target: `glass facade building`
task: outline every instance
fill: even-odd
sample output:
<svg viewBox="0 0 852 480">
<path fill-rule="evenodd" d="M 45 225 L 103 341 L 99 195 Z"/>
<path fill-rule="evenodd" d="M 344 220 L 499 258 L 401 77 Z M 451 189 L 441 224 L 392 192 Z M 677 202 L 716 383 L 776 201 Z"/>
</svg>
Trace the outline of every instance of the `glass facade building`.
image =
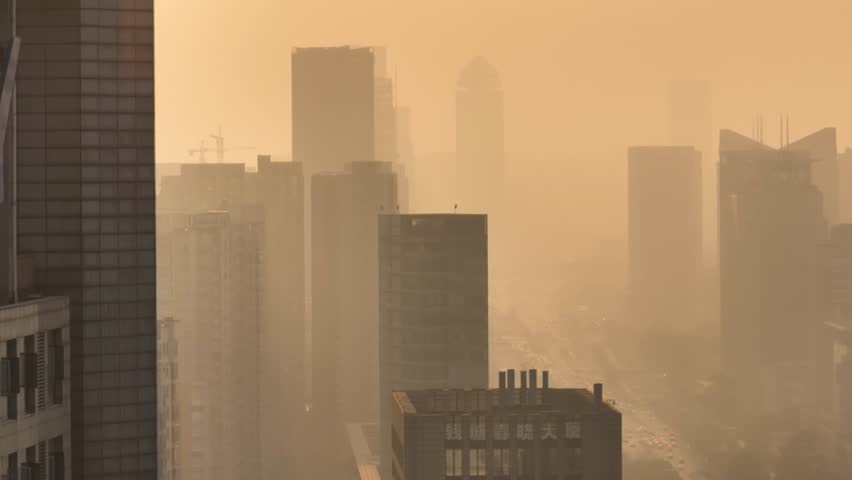
<svg viewBox="0 0 852 480">
<path fill-rule="evenodd" d="M 17 87 L 17 168 L 19 252 L 34 258 L 36 283 L 43 294 L 70 296 L 72 478 L 157 479 L 156 443 L 157 439 L 154 165 L 154 73 L 153 0 L 26 0 L 17 4 L 17 32 L 23 40 Z"/>
</svg>

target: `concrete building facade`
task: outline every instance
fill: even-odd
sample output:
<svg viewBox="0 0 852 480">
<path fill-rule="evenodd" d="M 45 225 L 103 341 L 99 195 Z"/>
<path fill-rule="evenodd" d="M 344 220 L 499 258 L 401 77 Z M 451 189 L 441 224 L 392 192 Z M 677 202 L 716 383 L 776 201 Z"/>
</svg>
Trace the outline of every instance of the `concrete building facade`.
<svg viewBox="0 0 852 480">
<path fill-rule="evenodd" d="M 538 385 L 537 371 L 521 372 L 520 388 L 515 384 L 514 371 L 500 372 L 499 388 L 435 389 L 414 391 L 394 391 L 392 398 L 392 479 L 397 480 L 445 480 L 451 478 L 479 479 L 594 480 L 618 480 L 622 478 L 621 413 L 603 399 L 602 385 L 595 385 L 594 391 L 550 387 L 548 372 L 543 372 L 542 385 Z"/>
<path fill-rule="evenodd" d="M 322 425 L 320 431 L 333 432 L 334 447 L 339 463 L 349 465 L 348 443 L 344 427 L 347 422 L 376 422 L 378 418 L 379 363 L 378 220 L 380 214 L 394 209 L 397 202 L 397 178 L 389 162 L 356 162 L 347 166 L 347 170 L 341 173 L 315 175 L 312 180 L 312 314 L 312 393 L 311 424 Z"/>
<path fill-rule="evenodd" d="M 5 478 L 47 478 L 54 479 L 73 478 L 71 454 L 78 446 L 71 442 L 71 363 L 69 318 L 70 308 L 68 299 L 63 297 L 45 297 L 0 307 L 0 394 L 3 398 L 0 403 L 0 471 Z M 118 406 L 104 410 L 106 416 L 118 415 Z"/>
</svg>

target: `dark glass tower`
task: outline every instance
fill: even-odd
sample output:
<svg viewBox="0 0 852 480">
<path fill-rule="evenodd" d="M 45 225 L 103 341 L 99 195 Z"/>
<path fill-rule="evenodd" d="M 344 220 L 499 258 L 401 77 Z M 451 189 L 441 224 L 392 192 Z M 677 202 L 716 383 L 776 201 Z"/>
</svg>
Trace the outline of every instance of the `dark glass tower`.
<svg viewBox="0 0 852 480">
<path fill-rule="evenodd" d="M 17 3 L 17 34 L 25 39 L 18 79 L 17 168 L 19 252 L 33 257 L 38 287 L 44 294 L 70 296 L 72 444 L 72 478 L 87 479 L 116 478 L 157 479 L 157 441 L 154 165 L 154 62 L 153 0 L 62 0 L 40 1 L 25 0 Z"/>
</svg>

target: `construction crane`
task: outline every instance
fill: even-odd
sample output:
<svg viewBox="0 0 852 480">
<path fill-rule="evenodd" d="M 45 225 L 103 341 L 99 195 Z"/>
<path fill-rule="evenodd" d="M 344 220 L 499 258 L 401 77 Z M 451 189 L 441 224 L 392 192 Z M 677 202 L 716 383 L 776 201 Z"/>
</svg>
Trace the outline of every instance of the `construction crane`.
<svg viewBox="0 0 852 480">
<path fill-rule="evenodd" d="M 252 150 L 256 147 L 246 147 L 242 146 L 225 148 L 224 138 L 221 132 L 221 126 L 218 134 L 211 134 L 210 137 L 214 139 L 216 143 L 215 148 L 208 148 L 206 144 L 206 139 L 202 139 L 199 148 L 195 149 L 191 149 L 188 151 L 190 156 L 198 155 L 200 163 L 206 163 L 206 153 L 214 151 L 217 153 L 217 159 L 219 164 L 224 163 L 224 154 L 229 151 L 248 150 Z"/>
<path fill-rule="evenodd" d="M 216 143 L 216 150 L 219 164 L 224 162 L 224 154 L 226 151 L 249 150 L 255 149 L 255 147 L 247 147 L 241 146 L 235 147 L 225 148 L 225 142 L 222 133 L 221 125 L 220 127 L 219 125 L 218 134 L 211 134 L 210 137 L 213 138 Z"/>
</svg>

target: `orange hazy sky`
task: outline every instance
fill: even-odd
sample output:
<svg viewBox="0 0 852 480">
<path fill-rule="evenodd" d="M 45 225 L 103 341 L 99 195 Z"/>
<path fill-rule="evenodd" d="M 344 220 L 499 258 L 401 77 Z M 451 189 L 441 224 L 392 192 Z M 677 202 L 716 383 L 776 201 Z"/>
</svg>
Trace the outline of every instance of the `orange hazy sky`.
<svg viewBox="0 0 852 480">
<path fill-rule="evenodd" d="M 501 72 L 505 94 L 506 114 L 507 174 L 551 192 L 540 201 L 576 203 L 577 207 L 565 206 L 567 216 L 581 222 L 590 197 L 602 205 L 598 212 L 613 216 L 611 231 L 623 231 L 624 165 L 627 145 L 667 143 L 668 128 L 667 83 L 674 79 L 704 79 L 712 85 L 714 126 L 750 132 L 754 113 L 766 115 L 766 141 L 777 144 L 778 113 L 789 113 L 793 139 L 824 126 L 838 126 L 840 149 L 852 141 L 852 67 L 850 61 L 852 2 L 845 0 L 404 0 L 156 0 L 158 162 L 188 161 L 187 151 L 221 124 L 229 144 L 249 146 L 283 157 L 290 152 L 290 51 L 292 47 L 347 44 L 388 46 L 389 65 L 397 72 L 400 103 L 412 107 L 415 151 L 422 153 L 454 149 L 454 84 L 460 67 L 474 55 L 485 55 Z M 249 160 L 255 152 L 241 151 L 228 156 L 230 161 Z M 588 196 L 564 198 L 566 191 Z"/>
</svg>

